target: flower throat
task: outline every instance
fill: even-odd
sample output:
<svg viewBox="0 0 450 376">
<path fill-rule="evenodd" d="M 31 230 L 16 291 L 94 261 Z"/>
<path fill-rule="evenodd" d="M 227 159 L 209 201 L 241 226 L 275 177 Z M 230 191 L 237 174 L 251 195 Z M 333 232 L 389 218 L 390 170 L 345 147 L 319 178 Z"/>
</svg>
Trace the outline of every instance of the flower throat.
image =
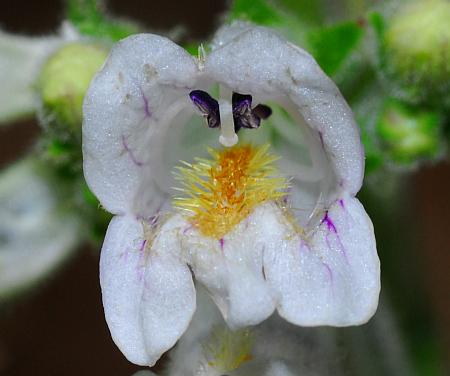
<svg viewBox="0 0 450 376">
<path fill-rule="evenodd" d="M 189 214 L 191 223 L 205 236 L 220 239 L 254 210 L 256 206 L 268 201 L 278 200 L 286 195 L 287 183 L 286 179 L 277 177 L 278 173 L 274 162 L 279 158 L 268 152 L 269 144 L 260 146 L 240 145 L 218 151 L 209 148 L 211 159 L 197 158 L 194 164 L 183 162 L 184 166 L 178 168 L 177 180 L 181 181 L 182 188 L 176 189 L 183 193 L 183 197 L 174 197 L 174 206 Z"/>
</svg>

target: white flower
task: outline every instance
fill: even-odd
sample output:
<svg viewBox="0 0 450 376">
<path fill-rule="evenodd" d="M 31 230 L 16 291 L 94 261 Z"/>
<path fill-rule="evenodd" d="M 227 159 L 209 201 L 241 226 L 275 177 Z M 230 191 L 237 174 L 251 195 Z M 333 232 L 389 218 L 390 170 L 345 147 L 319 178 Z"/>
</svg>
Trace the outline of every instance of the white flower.
<svg viewBox="0 0 450 376">
<path fill-rule="evenodd" d="M 80 242 L 79 234 L 82 227 L 80 217 L 64 205 L 60 203 L 50 171 L 46 170 L 42 163 L 33 156 L 22 160 L 1 171 L 0 180 L 0 306 L 24 291 L 34 286 L 46 277 L 68 258 L 73 253 Z"/>
<path fill-rule="evenodd" d="M 104 67 L 93 80 L 85 98 L 83 133 L 84 172 L 89 186 L 106 209 L 115 215 L 109 227 L 101 253 L 100 276 L 106 318 L 114 341 L 130 361 L 143 365 L 153 365 L 163 352 L 171 348 L 186 329 L 195 310 L 195 291 L 191 271 L 210 293 L 231 328 L 256 324 L 270 316 L 275 309 L 289 322 L 306 326 L 325 325 L 344 326 L 364 323 L 372 316 L 377 306 L 380 285 L 378 260 L 372 224 L 355 195 L 362 185 L 364 154 L 352 112 L 331 80 L 327 78 L 309 54 L 266 29 L 235 24 L 219 31 L 209 54 L 195 58 L 166 38 L 149 34 L 134 35 L 114 46 Z M 271 153 L 280 156 L 278 167 L 265 147 L 239 145 L 221 149 L 217 140 L 229 147 L 237 142 L 236 130 L 240 127 L 257 127 L 269 114 L 267 107 L 253 107 L 250 101 L 283 107 L 284 111 L 275 111 L 270 121 L 255 130 L 245 130 L 239 133 L 258 144 L 261 138 L 270 143 Z M 202 159 L 181 169 L 178 183 L 173 178 L 174 165 L 205 155 L 207 145 L 212 147 L 213 160 Z M 186 214 L 172 206 L 173 187 L 183 188 L 177 207 L 188 210 Z M 211 127 L 220 127 L 220 131 L 206 127 L 198 116 L 199 108 Z M 227 176 L 216 179 L 211 174 L 227 170 Z M 280 198 L 289 184 L 287 204 Z M 265 137 L 270 132 L 277 132 L 277 137 Z M 291 126 L 288 118 L 295 120 L 295 127 Z"/>
<path fill-rule="evenodd" d="M 170 353 L 169 360 L 162 375 L 175 376 L 220 376 L 224 375 L 235 376 L 284 376 L 303 375 L 307 376 L 330 375 L 340 375 L 342 371 L 341 356 L 336 356 L 337 350 L 337 340 L 334 332 L 323 328 L 302 328 L 293 326 L 275 315 L 255 327 L 234 331 L 227 328 L 220 314 L 201 287 L 197 291 L 197 309 L 189 327 L 178 343 L 175 349 Z M 343 352 L 341 347 L 338 352 Z"/>
</svg>

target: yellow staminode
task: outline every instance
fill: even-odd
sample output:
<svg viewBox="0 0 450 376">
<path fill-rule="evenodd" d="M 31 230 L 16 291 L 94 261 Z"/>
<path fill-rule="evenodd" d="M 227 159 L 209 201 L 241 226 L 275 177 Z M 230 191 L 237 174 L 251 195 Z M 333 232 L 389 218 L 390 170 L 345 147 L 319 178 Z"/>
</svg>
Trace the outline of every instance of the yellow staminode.
<svg viewBox="0 0 450 376">
<path fill-rule="evenodd" d="M 269 144 L 259 146 L 239 145 L 219 151 L 211 149 L 208 150 L 213 159 L 197 158 L 194 164 L 184 163 L 185 167 L 178 167 L 179 173 L 176 177 L 182 182 L 183 188 L 178 189 L 185 197 L 176 197 L 173 204 L 191 215 L 191 222 L 203 235 L 220 239 L 235 226 L 250 214 L 256 206 L 271 200 L 277 200 L 284 196 L 287 185 L 286 179 L 278 177 L 277 170 L 274 163 L 278 158 L 268 152 Z"/>
</svg>

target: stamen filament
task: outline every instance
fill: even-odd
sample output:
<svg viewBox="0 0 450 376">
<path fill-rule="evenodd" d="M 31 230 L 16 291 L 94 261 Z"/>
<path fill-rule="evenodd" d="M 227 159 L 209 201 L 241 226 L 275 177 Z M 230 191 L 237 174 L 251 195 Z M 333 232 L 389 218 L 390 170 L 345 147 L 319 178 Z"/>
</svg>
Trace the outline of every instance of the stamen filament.
<svg viewBox="0 0 450 376">
<path fill-rule="evenodd" d="M 219 141 L 223 146 L 228 147 L 232 147 L 238 143 L 238 137 L 235 132 L 235 128 L 233 119 L 232 108 L 231 104 L 227 101 L 221 100 L 219 103 L 219 107 L 221 122 L 221 134 L 219 137 Z"/>
</svg>

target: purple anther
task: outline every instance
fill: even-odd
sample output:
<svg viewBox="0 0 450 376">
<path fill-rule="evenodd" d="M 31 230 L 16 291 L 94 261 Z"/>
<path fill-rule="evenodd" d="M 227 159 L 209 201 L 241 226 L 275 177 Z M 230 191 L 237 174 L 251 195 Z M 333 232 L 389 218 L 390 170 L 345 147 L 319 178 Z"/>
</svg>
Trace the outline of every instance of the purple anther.
<svg viewBox="0 0 450 376">
<path fill-rule="evenodd" d="M 200 111 L 207 120 L 208 127 L 212 128 L 216 128 L 220 126 L 220 120 L 219 103 L 206 92 L 201 90 L 194 90 L 189 93 L 190 98 L 195 105 Z"/>
<path fill-rule="evenodd" d="M 233 92 L 232 97 L 232 101 L 233 115 L 238 116 L 242 116 L 246 114 L 247 112 L 251 111 L 252 100 L 252 96 L 250 95 Z"/>
<path fill-rule="evenodd" d="M 266 119 L 271 115 L 272 111 L 268 106 L 261 104 L 252 109 L 252 96 L 247 94 L 242 94 L 233 92 L 232 99 L 232 107 L 235 132 L 238 132 L 241 128 L 254 129 L 259 127 L 262 119 Z"/>
<path fill-rule="evenodd" d="M 219 239 L 219 244 L 222 251 L 223 251 L 224 247 L 224 239 L 222 238 Z"/>
<path fill-rule="evenodd" d="M 272 112 L 271 108 L 269 106 L 262 104 L 258 104 L 252 111 L 254 115 L 258 116 L 259 117 L 264 120 L 271 116 Z"/>
</svg>

